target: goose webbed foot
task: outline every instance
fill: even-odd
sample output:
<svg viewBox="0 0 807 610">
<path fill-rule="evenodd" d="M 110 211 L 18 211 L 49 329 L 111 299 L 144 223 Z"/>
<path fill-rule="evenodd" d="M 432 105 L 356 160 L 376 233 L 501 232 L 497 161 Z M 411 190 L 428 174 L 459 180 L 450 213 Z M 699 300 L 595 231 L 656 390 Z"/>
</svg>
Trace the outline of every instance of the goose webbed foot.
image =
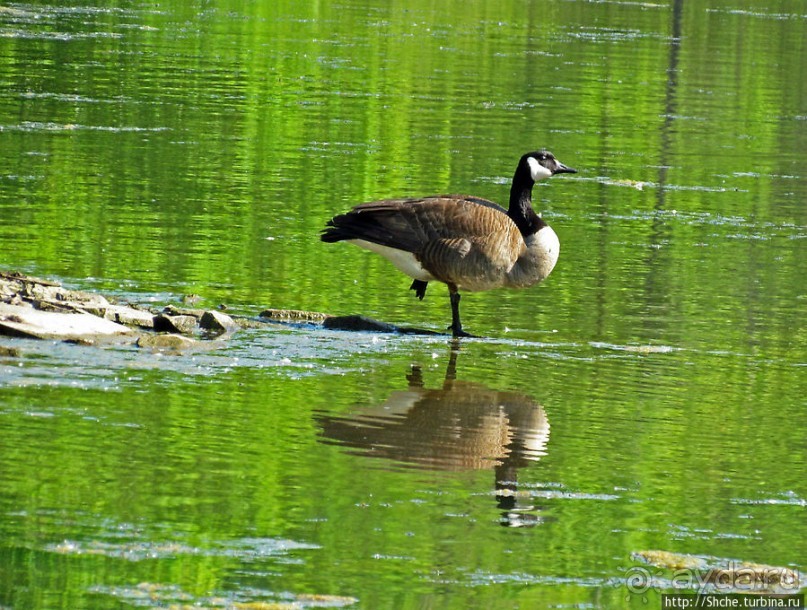
<svg viewBox="0 0 807 610">
<path fill-rule="evenodd" d="M 480 338 L 480 336 L 469 333 L 465 331 L 461 328 L 455 328 L 453 324 L 447 328 L 452 331 L 452 336 L 455 338 Z"/>
<path fill-rule="evenodd" d="M 415 291 L 417 297 L 422 301 L 425 296 L 427 287 L 429 282 L 415 279 L 411 284 L 410 289 Z"/>
</svg>

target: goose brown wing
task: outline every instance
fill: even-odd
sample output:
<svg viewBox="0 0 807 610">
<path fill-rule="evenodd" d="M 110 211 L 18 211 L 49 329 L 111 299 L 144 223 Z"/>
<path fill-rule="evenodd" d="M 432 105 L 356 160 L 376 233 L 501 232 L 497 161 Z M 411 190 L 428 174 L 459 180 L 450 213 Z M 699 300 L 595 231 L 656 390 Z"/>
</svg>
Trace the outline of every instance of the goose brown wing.
<svg viewBox="0 0 807 610">
<path fill-rule="evenodd" d="M 516 224 L 505 214 L 493 208 L 476 206 L 470 214 L 461 206 L 451 212 L 451 222 L 447 223 L 452 230 L 439 238 L 428 242 L 417 255 L 424 268 L 441 281 L 469 290 L 485 290 L 503 285 L 506 275 L 526 249 L 526 245 Z"/>
<path fill-rule="evenodd" d="M 357 205 L 350 212 L 335 217 L 329 221 L 321 236 L 322 240 L 328 242 L 356 239 L 364 240 L 381 245 L 415 253 L 421 252 L 428 244 L 442 240 L 467 239 L 489 239 L 490 235 L 503 231 L 508 232 L 516 227 L 507 215 L 504 209 L 492 202 L 479 198 L 455 195 L 447 195 L 413 199 L 391 199 Z"/>
</svg>

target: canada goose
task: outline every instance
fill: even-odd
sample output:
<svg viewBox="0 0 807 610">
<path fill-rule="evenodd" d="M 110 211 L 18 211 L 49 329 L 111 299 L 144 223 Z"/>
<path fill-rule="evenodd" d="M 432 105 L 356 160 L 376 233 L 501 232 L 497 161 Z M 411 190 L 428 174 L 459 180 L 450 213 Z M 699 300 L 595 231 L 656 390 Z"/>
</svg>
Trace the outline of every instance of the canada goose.
<svg viewBox="0 0 807 610">
<path fill-rule="evenodd" d="M 422 300 L 429 281 L 440 281 L 448 286 L 452 311 L 451 331 L 455 337 L 471 336 L 462 329 L 459 312 L 460 290 L 479 291 L 502 287 L 525 288 L 540 282 L 549 275 L 559 257 L 559 240 L 555 233 L 532 208 L 531 197 L 534 183 L 558 173 L 577 173 L 574 169 L 561 164 L 549 151 L 536 151 L 522 155 L 514 174 L 508 210 L 486 199 L 462 195 L 443 195 L 418 198 L 381 200 L 357 205 L 352 210 L 329 220 L 320 237 L 325 242 L 346 241 L 384 256 L 397 268 L 414 279 L 411 287 Z"/>
</svg>

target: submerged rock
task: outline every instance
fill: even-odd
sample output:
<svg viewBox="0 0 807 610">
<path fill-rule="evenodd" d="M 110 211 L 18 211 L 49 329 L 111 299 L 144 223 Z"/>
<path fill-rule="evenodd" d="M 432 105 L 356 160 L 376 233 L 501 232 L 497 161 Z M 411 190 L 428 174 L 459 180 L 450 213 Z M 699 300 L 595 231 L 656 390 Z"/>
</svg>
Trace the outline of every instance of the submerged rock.
<svg viewBox="0 0 807 610">
<path fill-rule="evenodd" d="M 410 327 L 403 327 L 373 319 L 362 315 L 354 315 L 336 316 L 319 312 L 299 310 L 275 309 L 267 309 L 260 313 L 260 318 L 266 318 L 274 322 L 297 324 L 311 324 L 322 325 L 324 329 L 358 332 L 372 332 L 406 334 L 427 335 L 435 335 L 446 334 L 429 330 Z"/>
<path fill-rule="evenodd" d="M 754 563 L 723 558 L 682 554 L 659 550 L 633 552 L 632 558 L 656 567 L 686 574 L 698 584 L 709 584 L 725 590 L 748 591 L 760 592 L 772 589 L 796 590 L 804 575 L 792 568 Z M 692 578 L 693 573 L 696 577 Z"/>
<path fill-rule="evenodd" d="M 178 334 L 156 334 L 154 335 L 143 335 L 139 337 L 136 343 L 137 346 L 143 348 L 181 350 L 196 346 L 199 343 L 195 340 Z"/>
<path fill-rule="evenodd" d="M 0 358 L 18 358 L 22 357 L 22 351 L 17 348 L 13 347 L 4 346 L 0 346 Z"/>
<path fill-rule="evenodd" d="M 305 323 L 322 324 L 327 318 L 332 317 L 327 314 L 316 312 L 300 310 L 280 309 L 269 308 L 263 311 L 259 314 L 261 318 L 267 318 L 273 321 L 297 323 Z"/>
<path fill-rule="evenodd" d="M 337 316 L 327 317 L 323 323 L 323 328 L 330 329 L 356 331 L 384 332 L 389 333 L 400 331 L 397 326 L 376 320 L 365 316 L 357 315 L 350 315 L 346 316 Z"/>
<path fill-rule="evenodd" d="M 637 551 L 632 554 L 632 558 L 660 568 L 664 568 L 672 570 L 697 569 L 708 567 L 706 561 L 701 557 L 659 550 L 650 550 L 646 551 Z"/>
</svg>

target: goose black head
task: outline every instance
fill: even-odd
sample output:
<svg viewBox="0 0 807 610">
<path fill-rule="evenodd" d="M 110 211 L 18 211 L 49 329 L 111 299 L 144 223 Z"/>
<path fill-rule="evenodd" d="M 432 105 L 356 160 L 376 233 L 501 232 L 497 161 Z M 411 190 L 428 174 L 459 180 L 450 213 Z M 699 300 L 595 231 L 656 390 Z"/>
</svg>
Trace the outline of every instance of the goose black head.
<svg viewBox="0 0 807 610">
<path fill-rule="evenodd" d="M 522 156 L 519 166 L 528 169 L 530 176 L 534 182 L 548 178 L 559 173 L 576 173 L 576 170 L 565 165 L 557 160 L 552 153 L 544 150 L 545 151 L 537 151 L 528 153 Z"/>
</svg>

